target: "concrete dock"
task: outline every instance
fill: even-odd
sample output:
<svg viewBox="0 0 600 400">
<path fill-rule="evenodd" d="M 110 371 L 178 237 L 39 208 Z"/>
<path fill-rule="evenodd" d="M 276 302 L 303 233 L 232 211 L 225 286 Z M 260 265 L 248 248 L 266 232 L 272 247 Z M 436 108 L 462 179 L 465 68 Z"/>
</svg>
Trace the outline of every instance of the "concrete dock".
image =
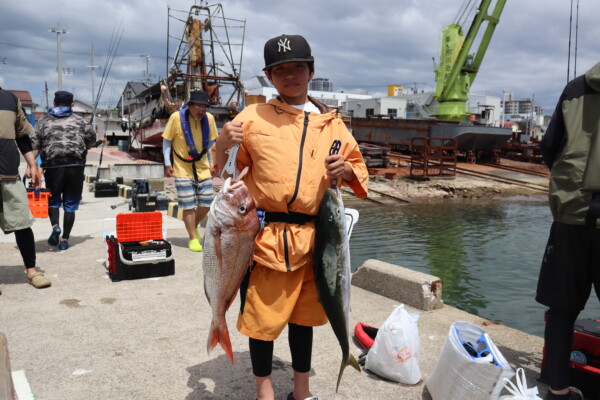
<svg viewBox="0 0 600 400">
<path fill-rule="evenodd" d="M 60 252 L 46 243 L 51 227 L 48 219 L 37 219 L 33 227 L 36 240 L 38 265 L 52 281 L 52 288 L 37 290 L 27 284 L 20 255 L 12 235 L 0 236 L 0 290 L 0 331 L 6 334 L 12 369 L 30 387 L 33 397 L 40 400 L 127 399 L 186 399 L 255 399 L 247 337 L 237 333 L 235 326 L 239 301 L 235 301 L 226 315 L 236 362 L 232 366 L 220 346 L 207 355 L 206 347 L 211 311 L 203 291 L 202 254 L 188 251 L 183 222 L 165 215 L 164 224 L 175 255 L 175 276 L 116 282 L 109 280 L 104 266 L 105 254 L 104 232 L 110 229 L 110 219 L 120 212 L 129 212 L 123 198 L 95 198 L 92 192 L 84 190 L 84 197 L 77 215 L 68 251 Z M 537 385 L 543 398 L 547 386 L 537 383 L 542 355 L 543 339 L 483 319 L 448 306 L 428 311 L 407 307 L 410 312 L 420 311 L 418 324 L 421 343 L 420 366 L 424 381 L 413 386 L 389 382 L 365 370 L 360 373 L 351 368 L 346 368 L 338 394 L 334 391 L 342 353 L 330 325 L 315 328 L 314 337 L 311 390 L 323 399 L 431 399 L 424 383 L 436 362 L 450 326 L 454 321 L 468 321 L 485 329 L 514 369 L 521 367 L 525 370 L 529 387 Z M 399 301 L 352 285 L 351 327 L 360 322 L 380 326 Z M 286 330 L 275 343 L 273 377 L 277 399 L 284 399 L 292 389 L 291 361 Z M 362 351 L 351 342 L 351 351 L 357 358 Z"/>
</svg>

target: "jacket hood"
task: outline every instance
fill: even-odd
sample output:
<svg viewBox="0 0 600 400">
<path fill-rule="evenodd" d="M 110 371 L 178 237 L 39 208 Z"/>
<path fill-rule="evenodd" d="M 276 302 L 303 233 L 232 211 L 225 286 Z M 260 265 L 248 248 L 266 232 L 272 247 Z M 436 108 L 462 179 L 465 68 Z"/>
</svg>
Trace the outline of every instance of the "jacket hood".
<svg viewBox="0 0 600 400">
<path fill-rule="evenodd" d="M 600 62 L 596 64 L 590 69 L 585 73 L 585 78 L 588 85 L 592 87 L 595 91 L 600 92 Z"/>
</svg>

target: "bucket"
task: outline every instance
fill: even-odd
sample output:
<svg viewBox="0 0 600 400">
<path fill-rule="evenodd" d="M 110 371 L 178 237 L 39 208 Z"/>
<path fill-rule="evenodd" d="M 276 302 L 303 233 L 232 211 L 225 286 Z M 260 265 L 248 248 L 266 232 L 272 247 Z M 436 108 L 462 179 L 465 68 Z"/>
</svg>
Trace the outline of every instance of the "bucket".
<svg viewBox="0 0 600 400">
<path fill-rule="evenodd" d="M 118 143 L 118 150 L 124 152 L 128 152 L 129 148 L 128 140 L 119 140 Z"/>
</svg>

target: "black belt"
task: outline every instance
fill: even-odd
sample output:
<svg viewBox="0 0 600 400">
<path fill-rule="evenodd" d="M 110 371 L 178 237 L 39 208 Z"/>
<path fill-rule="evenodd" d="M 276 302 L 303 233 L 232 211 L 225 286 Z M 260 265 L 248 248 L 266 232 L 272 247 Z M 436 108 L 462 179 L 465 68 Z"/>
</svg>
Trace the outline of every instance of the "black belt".
<svg viewBox="0 0 600 400">
<path fill-rule="evenodd" d="M 297 224 L 301 225 L 306 223 L 315 219 L 315 216 L 301 213 L 293 212 L 286 213 L 282 212 L 270 212 L 266 211 L 265 213 L 264 222 L 268 223 L 271 222 L 281 222 L 291 224 Z"/>
<path fill-rule="evenodd" d="M 181 160 L 188 163 L 192 163 L 192 169 L 195 182 L 199 180 L 197 175 L 196 166 L 195 162 L 200 160 L 207 152 L 208 148 L 204 148 L 199 155 L 194 158 L 191 159 L 185 158 L 181 156 L 176 152 L 175 152 L 173 148 L 173 153 Z"/>
</svg>

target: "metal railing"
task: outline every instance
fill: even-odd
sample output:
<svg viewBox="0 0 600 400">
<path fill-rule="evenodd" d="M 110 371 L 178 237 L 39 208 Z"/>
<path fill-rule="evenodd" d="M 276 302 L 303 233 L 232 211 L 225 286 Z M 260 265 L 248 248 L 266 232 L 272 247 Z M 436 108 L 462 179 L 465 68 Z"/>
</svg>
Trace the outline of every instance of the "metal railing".
<svg viewBox="0 0 600 400">
<path fill-rule="evenodd" d="M 416 178 L 426 178 L 432 176 L 443 177 L 456 175 L 457 149 L 457 142 L 455 138 L 415 137 L 411 139 L 411 144 L 410 148 L 411 152 L 410 176 Z"/>
</svg>

